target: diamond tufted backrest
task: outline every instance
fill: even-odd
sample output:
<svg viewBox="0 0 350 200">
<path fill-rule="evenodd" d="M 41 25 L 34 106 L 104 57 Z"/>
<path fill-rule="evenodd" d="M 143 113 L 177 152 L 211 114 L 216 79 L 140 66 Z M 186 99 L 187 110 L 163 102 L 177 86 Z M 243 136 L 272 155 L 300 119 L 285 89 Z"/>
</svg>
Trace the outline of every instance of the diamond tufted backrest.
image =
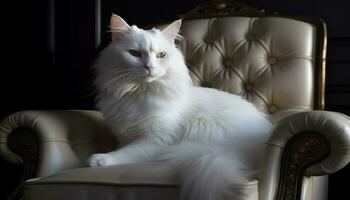
<svg viewBox="0 0 350 200">
<path fill-rule="evenodd" d="M 313 109 L 315 102 L 314 91 L 318 89 L 318 84 L 315 80 L 318 56 L 319 51 L 316 51 L 316 30 L 315 25 L 302 21 L 289 18 L 277 17 L 237 17 L 226 17 L 203 19 L 184 20 L 181 30 L 181 35 L 185 38 L 180 42 L 179 47 L 183 52 L 194 84 L 199 86 L 210 87 L 240 95 L 257 105 L 263 111 L 270 114 L 287 109 L 298 109 L 305 110 Z"/>
</svg>

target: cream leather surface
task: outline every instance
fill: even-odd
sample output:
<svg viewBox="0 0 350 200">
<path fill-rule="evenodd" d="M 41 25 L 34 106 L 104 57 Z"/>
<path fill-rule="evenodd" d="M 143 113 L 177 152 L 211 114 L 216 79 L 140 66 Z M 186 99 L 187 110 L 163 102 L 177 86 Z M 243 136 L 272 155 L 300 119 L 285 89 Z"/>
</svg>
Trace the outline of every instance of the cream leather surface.
<svg viewBox="0 0 350 200">
<path fill-rule="evenodd" d="M 307 169 L 306 174 L 312 176 L 327 175 L 340 169 L 350 161 L 350 120 L 339 113 L 323 111 L 310 111 L 308 112 L 301 112 L 285 118 L 278 122 L 267 144 L 263 165 L 264 167 L 259 179 L 259 200 L 268 200 L 273 199 L 278 181 L 279 166 L 284 148 L 286 144 L 293 135 L 306 131 L 316 131 L 329 139 L 331 147 L 331 155 L 321 162 L 313 165 Z M 319 181 L 311 179 L 305 179 L 304 182 L 313 188 L 324 188 L 322 181 L 326 179 L 320 179 Z M 322 191 L 313 190 L 309 190 L 305 189 L 310 194 L 304 194 L 308 199 L 312 197 L 323 196 L 319 194 Z M 318 198 L 311 198 L 316 200 Z"/>
<path fill-rule="evenodd" d="M 180 48 L 183 52 L 194 83 L 200 86 L 211 87 L 240 95 L 255 103 L 259 108 L 267 113 L 274 113 L 286 109 L 313 109 L 314 67 L 315 31 L 313 25 L 307 23 L 286 18 L 272 17 L 255 18 L 247 17 L 225 17 L 223 18 L 215 18 L 184 21 L 181 30 L 184 39 L 180 44 Z"/>
<path fill-rule="evenodd" d="M 50 175 L 62 170 L 67 169 L 84 166 L 86 158 L 92 153 L 97 152 L 108 151 L 115 148 L 116 144 L 116 139 L 111 136 L 109 128 L 102 122 L 102 117 L 101 113 L 94 111 L 27 111 L 14 113 L 0 123 L 0 155 L 6 160 L 13 163 L 22 163 L 21 158 L 8 149 L 7 143 L 8 135 L 17 128 L 28 128 L 36 132 L 41 144 L 39 167 L 37 176 L 45 176 Z"/>
<path fill-rule="evenodd" d="M 273 200 L 276 190 L 279 166 L 284 145 L 293 135 L 305 130 L 315 130 L 326 136 L 331 141 L 332 153 L 326 160 L 309 168 L 307 175 L 326 175 L 343 167 L 349 160 L 350 130 L 348 118 L 338 113 L 314 111 L 308 112 L 313 109 L 313 103 L 315 67 L 315 27 L 308 23 L 287 18 L 273 17 L 252 18 L 248 17 L 227 17 L 221 18 L 184 20 L 181 32 L 184 38 L 178 45 L 183 52 L 194 84 L 202 86 L 215 88 L 240 95 L 256 104 L 258 108 L 267 113 L 276 127 L 267 145 L 264 161 L 264 170 L 257 181 L 248 186 L 237 187 L 248 200 Z M 101 168 L 81 168 L 65 171 L 72 168 L 83 167 L 86 157 L 91 153 L 111 150 L 117 143 L 107 134 L 111 132 L 103 123 L 101 114 L 95 111 L 27 111 L 12 114 L 0 123 L 0 156 L 11 162 L 20 163 L 21 159 L 7 148 L 8 135 L 17 128 L 26 127 L 35 131 L 38 135 L 41 144 L 38 176 L 45 178 L 28 181 L 23 194 L 26 200 L 39 199 L 120 199 L 124 200 L 149 199 L 177 199 L 176 175 L 161 170 L 157 164 L 153 163 Z M 318 196 L 325 196 L 325 178 L 305 178 L 303 192 L 304 200 L 319 200 Z"/>
<path fill-rule="evenodd" d="M 308 176 L 310 177 L 305 177 L 304 184 L 305 184 L 304 188 L 305 188 L 302 195 L 303 196 L 303 200 L 327 200 L 328 198 L 328 176 Z"/>
<path fill-rule="evenodd" d="M 58 174 L 41 179 L 35 179 L 27 181 L 25 188 L 25 199 L 48 199 L 52 200 L 71 199 L 83 199 L 87 200 L 106 199 L 112 199 L 116 200 L 121 199 L 169 200 L 177 200 L 179 196 L 179 188 L 177 185 L 178 177 L 171 166 L 164 166 L 157 163 L 143 163 L 141 164 L 134 164 L 106 167 L 80 168 L 64 171 Z M 258 200 L 258 186 L 257 181 L 253 180 L 250 183 L 232 186 L 232 190 L 238 190 L 240 195 L 236 200 Z"/>
<path fill-rule="evenodd" d="M 329 174 L 339 170 L 349 163 L 350 157 L 350 120 L 342 114 L 334 112 L 324 111 L 311 111 L 309 112 L 302 112 L 285 118 L 279 122 L 272 134 L 268 142 L 268 145 L 283 148 L 288 140 L 294 135 L 306 131 L 315 131 L 319 134 L 324 135 L 329 140 L 331 147 L 331 151 L 330 156 L 321 162 L 313 165 L 306 170 L 306 175 L 317 176 Z"/>
</svg>

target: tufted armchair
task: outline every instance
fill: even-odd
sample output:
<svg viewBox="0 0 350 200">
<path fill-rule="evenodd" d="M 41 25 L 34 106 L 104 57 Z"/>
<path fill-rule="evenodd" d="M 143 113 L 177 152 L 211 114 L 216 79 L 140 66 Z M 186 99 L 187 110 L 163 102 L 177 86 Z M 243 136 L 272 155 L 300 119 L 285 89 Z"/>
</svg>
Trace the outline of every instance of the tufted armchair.
<svg viewBox="0 0 350 200">
<path fill-rule="evenodd" d="M 179 45 L 185 56 L 194 84 L 201 86 L 215 88 L 242 96 L 257 105 L 263 112 L 267 113 L 275 128 L 266 144 L 263 162 L 263 168 L 258 178 L 245 185 L 238 185 L 232 188 L 242 191 L 242 199 L 257 200 L 323 200 L 327 199 L 327 175 L 336 172 L 350 162 L 350 118 L 340 113 L 321 111 L 324 107 L 325 61 L 326 31 L 323 21 L 305 18 L 270 15 L 263 12 L 232 1 L 216 1 L 201 5 L 181 16 L 184 20 L 181 32 L 184 38 Z M 22 164 L 24 170 L 22 179 L 10 199 L 18 198 L 23 188 L 24 200 L 39 199 L 119 199 L 128 200 L 135 199 L 170 200 L 178 198 L 177 176 L 161 169 L 157 163 L 147 163 L 95 168 L 89 168 L 85 166 L 86 157 L 92 153 L 109 151 L 117 147 L 117 141 L 110 135 L 110 130 L 103 121 L 103 116 L 97 111 L 77 110 L 55 111 L 26 111 L 14 113 L 3 119 L 0 125 L 0 156 L 8 162 Z"/>
</svg>

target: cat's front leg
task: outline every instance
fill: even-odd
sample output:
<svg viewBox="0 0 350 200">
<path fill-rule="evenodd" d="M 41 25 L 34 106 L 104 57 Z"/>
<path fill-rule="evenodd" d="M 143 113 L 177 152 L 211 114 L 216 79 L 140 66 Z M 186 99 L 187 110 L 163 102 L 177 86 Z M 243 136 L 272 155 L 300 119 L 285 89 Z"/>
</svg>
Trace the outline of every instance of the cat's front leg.
<svg viewBox="0 0 350 200">
<path fill-rule="evenodd" d="M 93 154 L 88 158 L 87 163 L 88 166 L 106 166 L 123 164 L 132 163 L 143 162 L 152 160 L 154 155 L 160 150 L 161 146 L 152 142 L 145 140 L 139 140 L 128 144 L 120 149 L 106 153 Z"/>
<path fill-rule="evenodd" d="M 87 165 L 92 167 L 97 166 L 106 166 L 122 164 L 120 163 L 120 159 L 116 158 L 117 157 L 113 155 L 117 153 L 117 150 L 107 153 L 102 153 L 94 154 L 90 155 L 87 161 Z"/>
</svg>

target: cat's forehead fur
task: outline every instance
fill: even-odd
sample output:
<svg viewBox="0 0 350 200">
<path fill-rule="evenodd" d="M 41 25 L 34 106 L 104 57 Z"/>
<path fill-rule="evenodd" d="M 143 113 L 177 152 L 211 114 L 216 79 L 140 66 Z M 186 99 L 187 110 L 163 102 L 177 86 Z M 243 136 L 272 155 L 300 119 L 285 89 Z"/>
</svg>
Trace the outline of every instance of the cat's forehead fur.
<svg viewBox="0 0 350 200">
<path fill-rule="evenodd" d="M 167 42 L 162 34 L 160 30 L 154 28 L 149 30 L 145 30 L 137 27 L 136 25 L 132 25 L 130 29 L 129 36 L 128 40 L 137 48 L 143 49 L 151 51 L 157 51 L 162 48 L 164 48 L 164 47 Z"/>
</svg>

